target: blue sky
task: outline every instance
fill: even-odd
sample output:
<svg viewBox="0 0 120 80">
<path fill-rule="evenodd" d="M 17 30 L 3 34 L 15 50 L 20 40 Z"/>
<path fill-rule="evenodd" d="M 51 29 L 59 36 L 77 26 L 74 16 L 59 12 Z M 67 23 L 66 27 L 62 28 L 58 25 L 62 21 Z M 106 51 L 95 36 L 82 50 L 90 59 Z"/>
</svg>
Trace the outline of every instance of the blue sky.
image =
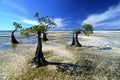
<svg viewBox="0 0 120 80">
<path fill-rule="evenodd" d="M 24 27 L 29 27 L 33 25 L 37 24 L 37 22 L 35 18 L 33 17 L 36 12 L 39 12 L 40 16 L 48 16 L 52 18 L 54 18 L 54 20 L 57 24 L 58 26 L 53 30 L 71 30 L 77 28 L 81 28 L 81 25 L 85 23 L 88 23 L 93 25 L 94 29 L 120 29 L 120 0 L 0 0 L 0 30 L 12 30 L 14 29 L 13 22 L 17 22 L 21 24 Z"/>
</svg>

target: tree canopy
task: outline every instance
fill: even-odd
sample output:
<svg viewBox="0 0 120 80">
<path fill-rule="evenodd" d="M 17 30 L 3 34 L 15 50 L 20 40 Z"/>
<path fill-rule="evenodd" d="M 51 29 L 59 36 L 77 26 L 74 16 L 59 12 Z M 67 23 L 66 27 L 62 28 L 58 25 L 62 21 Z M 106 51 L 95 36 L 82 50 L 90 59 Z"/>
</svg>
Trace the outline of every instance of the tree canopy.
<svg viewBox="0 0 120 80">
<path fill-rule="evenodd" d="M 84 31 L 85 35 L 88 35 L 93 33 L 93 26 L 90 24 L 85 24 L 87 23 L 83 24 L 83 29 L 84 27 L 83 33 Z"/>
<path fill-rule="evenodd" d="M 74 29 L 73 31 L 76 35 L 76 33 L 79 34 L 84 30 L 78 29 Z"/>
<path fill-rule="evenodd" d="M 52 19 L 47 16 L 41 17 L 39 17 L 39 13 L 37 11 L 35 15 L 34 14 L 35 19 L 36 17 L 41 26 L 44 26 L 44 31 L 46 31 L 53 26 L 57 26 L 56 22 L 55 24 L 54 21 Z"/>
<path fill-rule="evenodd" d="M 38 25 L 34 25 L 34 26 L 28 28 L 24 28 L 21 30 L 21 34 L 27 35 L 25 34 L 29 35 L 29 33 L 35 33 L 35 34 L 39 32 L 43 33 L 41 32 L 46 31 L 50 28 L 50 27 L 55 25 L 56 27 L 56 23 L 54 23 L 52 19 L 47 16 L 43 17 L 39 17 L 39 13 L 37 11 L 34 16 L 38 21 L 39 24 Z"/>
<path fill-rule="evenodd" d="M 21 24 L 17 23 L 18 22 L 13 22 L 13 24 L 15 27 L 15 29 L 20 28 L 22 28 Z"/>
</svg>

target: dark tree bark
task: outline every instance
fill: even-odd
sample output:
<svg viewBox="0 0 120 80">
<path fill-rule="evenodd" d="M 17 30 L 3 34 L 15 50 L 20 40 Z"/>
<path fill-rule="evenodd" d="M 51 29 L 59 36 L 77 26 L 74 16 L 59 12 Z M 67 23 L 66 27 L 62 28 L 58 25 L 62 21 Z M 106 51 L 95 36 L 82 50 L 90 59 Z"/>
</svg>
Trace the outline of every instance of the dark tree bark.
<svg viewBox="0 0 120 80">
<path fill-rule="evenodd" d="M 14 35 L 14 32 L 18 29 L 16 28 L 13 32 L 12 30 L 11 38 L 11 42 L 15 44 L 18 44 L 19 43 L 16 39 Z"/>
<path fill-rule="evenodd" d="M 78 38 L 78 32 L 77 34 L 76 32 L 75 36 L 75 38 L 73 34 L 73 38 L 71 46 L 81 47 L 83 46 L 79 43 Z"/>
<path fill-rule="evenodd" d="M 78 33 L 76 33 L 75 42 L 75 46 L 77 47 L 81 47 L 83 46 L 79 43 L 78 38 Z"/>
<path fill-rule="evenodd" d="M 47 36 L 46 38 L 47 33 L 43 32 L 43 41 L 48 41 Z"/>
<path fill-rule="evenodd" d="M 32 59 L 31 63 L 34 64 L 38 67 L 46 65 L 47 61 L 46 62 L 44 55 L 43 57 L 42 47 L 41 36 L 41 32 L 38 32 L 38 42 L 36 50 L 35 57 Z"/>
<path fill-rule="evenodd" d="M 75 45 L 75 38 L 73 33 L 72 43 L 71 46 Z"/>
</svg>

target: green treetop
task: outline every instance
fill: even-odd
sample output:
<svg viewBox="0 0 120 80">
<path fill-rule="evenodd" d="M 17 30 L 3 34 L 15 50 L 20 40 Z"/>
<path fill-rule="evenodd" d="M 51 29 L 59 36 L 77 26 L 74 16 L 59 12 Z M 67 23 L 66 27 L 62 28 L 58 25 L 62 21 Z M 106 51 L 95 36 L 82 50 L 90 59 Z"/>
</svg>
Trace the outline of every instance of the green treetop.
<svg viewBox="0 0 120 80">
<path fill-rule="evenodd" d="M 93 32 L 93 26 L 90 24 L 85 24 L 87 23 L 83 24 L 83 29 L 84 27 L 83 33 L 84 31 L 85 35 L 88 35 L 88 37 L 90 33 L 91 35 Z"/>
</svg>

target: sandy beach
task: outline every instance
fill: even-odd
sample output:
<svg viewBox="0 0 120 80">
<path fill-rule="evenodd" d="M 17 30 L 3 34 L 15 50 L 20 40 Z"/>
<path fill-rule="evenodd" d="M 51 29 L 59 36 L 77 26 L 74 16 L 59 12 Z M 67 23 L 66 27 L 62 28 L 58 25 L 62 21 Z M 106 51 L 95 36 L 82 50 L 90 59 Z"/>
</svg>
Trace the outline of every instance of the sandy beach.
<svg viewBox="0 0 120 80">
<path fill-rule="evenodd" d="M 37 41 L 35 37 L 28 39 L 25 40 L 20 38 L 23 36 L 17 33 L 16 37 L 21 43 L 17 45 L 13 45 L 9 42 L 6 44 L 0 47 L 0 80 L 119 80 L 120 78 L 120 36 L 119 38 L 120 31 L 94 31 L 94 33 L 89 36 L 85 36 L 84 34 L 79 34 L 79 41 L 82 45 L 82 47 L 74 47 L 68 46 L 71 44 L 72 40 L 72 32 L 70 31 L 61 31 L 57 32 L 48 32 L 48 36 L 47 34 L 49 40 L 47 42 L 43 42 L 43 52 L 47 61 L 52 62 L 56 62 L 60 64 L 61 65 L 48 65 L 43 67 L 37 68 L 33 68 L 33 67 L 29 65 L 30 60 L 34 57 Z"/>
</svg>

